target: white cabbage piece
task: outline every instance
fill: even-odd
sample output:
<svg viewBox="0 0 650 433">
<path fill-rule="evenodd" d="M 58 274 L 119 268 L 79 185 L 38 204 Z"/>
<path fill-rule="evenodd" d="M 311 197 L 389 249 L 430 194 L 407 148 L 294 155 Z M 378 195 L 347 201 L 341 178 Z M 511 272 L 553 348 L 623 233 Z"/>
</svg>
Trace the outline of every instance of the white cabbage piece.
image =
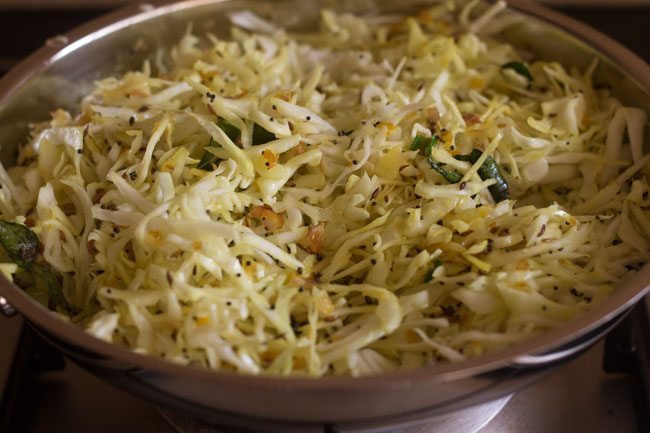
<svg viewBox="0 0 650 433">
<path fill-rule="evenodd" d="M 566 131 L 572 134 L 578 134 L 584 118 L 586 105 L 583 94 L 575 94 L 570 96 L 556 100 L 543 102 L 541 105 L 543 114 L 546 118 L 550 118 L 553 127 Z"/>
</svg>

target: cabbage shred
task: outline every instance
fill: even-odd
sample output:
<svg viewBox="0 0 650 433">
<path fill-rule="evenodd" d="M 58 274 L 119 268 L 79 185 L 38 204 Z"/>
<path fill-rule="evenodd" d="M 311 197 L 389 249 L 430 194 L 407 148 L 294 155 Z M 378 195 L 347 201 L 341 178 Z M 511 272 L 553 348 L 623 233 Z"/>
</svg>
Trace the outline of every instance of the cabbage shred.
<svg viewBox="0 0 650 433">
<path fill-rule="evenodd" d="M 0 169 L 0 212 L 3 220 L 31 227 L 42 245 L 42 259 L 57 273 L 68 307 L 57 312 L 101 339 L 181 364 L 253 374 L 298 375 L 368 375 L 479 356 L 545 332 L 581 315 L 608 297 L 619 282 L 647 261 L 650 226 L 647 155 L 642 151 L 647 113 L 624 105 L 591 80 L 597 63 L 584 72 L 533 59 L 481 32 L 500 19 L 501 2 L 482 15 L 473 10 L 476 1 L 459 10 L 449 1 L 407 18 L 372 19 L 323 11 L 320 31 L 292 35 L 255 16 L 252 23 L 264 23 L 264 34 L 245 30 L 249 15 L 237 17 L 229 40 L 208 36 L 207 44 L 189 31 L 171 52 L 174 67 L 154 76 L 148 63 L 140 70 L 98 81 L 75 115 L 58 109 L 49 121 L 35 126 L 14 167 Z M 43 304 L 49 301 L 46 285 L 6 259 L 1 269 Z"/>
</svg>

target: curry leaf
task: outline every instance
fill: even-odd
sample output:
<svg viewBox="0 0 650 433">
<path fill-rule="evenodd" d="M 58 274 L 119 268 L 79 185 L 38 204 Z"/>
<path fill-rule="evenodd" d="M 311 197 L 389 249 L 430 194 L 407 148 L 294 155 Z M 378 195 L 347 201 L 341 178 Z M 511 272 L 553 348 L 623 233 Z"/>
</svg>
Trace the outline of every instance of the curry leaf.
<svg viewBox="0 0 650 433">
<path fill-rule="evenodd" d="M 58 277 L 46 262 L 42 261 L 40 256 L 41 244 L 36 234 L 24 225 L 16 223 L 4 221 L 0 221 L 0 243 L 6 251 L 10 258 L 21 268 L 39 278 L 46 284 L 50 301 L 54 308 L 59 307 L 67 310 L 71 309 L 64 296 L 62 287 Z"/>
</svg>

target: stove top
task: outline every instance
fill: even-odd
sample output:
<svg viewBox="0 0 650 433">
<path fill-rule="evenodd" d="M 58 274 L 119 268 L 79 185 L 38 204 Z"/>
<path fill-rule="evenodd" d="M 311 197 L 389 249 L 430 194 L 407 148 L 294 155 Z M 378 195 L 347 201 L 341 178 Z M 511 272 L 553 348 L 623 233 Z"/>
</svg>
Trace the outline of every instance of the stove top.
<svg viewBox="0 0 650 433">
<path fill-rule="evenodd" d="M 520 433 L 572 433 L 577 431 L 596 433 L 648 433 L 648 389 L 634 386 L 648 381 L 650 338 L 650 298 L 640 306 L 603 342 L 531 386 L 499 400 L 430 420 L 423 424 L 392 430 L 371 428 L 350 430 L 343 428 L 335 432 L 346 433 Z M 71 362 L 65 362 L 60 355 L 37 337 L 19 317 L 4 320 L 0 332 L 0 341 L 5 342 L 5 350 L 0 353 L 0 389 L 3 393 L 0 409 L 0 431 L 8 433 L 111 433 L 116 432 L 163 433 L 245 433 L 238 431 L 209 426 L 168 410 L 161 410 L 98 379 Z"/>
<path fill-rule="evenodd" d="M 581 432 L 604 433 L 650 433 L 650 403 L 649 399 L 650 365 L 650 298 L 601 343 L 533 385 L 501 400 L 433 419 L 422 425 L 401 428 L 400 433 L 520 433 L 566 433 Z M 115 432 L 172 433 L 182 430 L 188 433 L 240 433 L 206 425 L 173 412 L 161 410 L 98 379 L 62 357 L 33 333 L 18 316 L 10 319 L 0 318 L 0 339 L 3 348 L 0 352 L 0 433 L 111 433 Z M 40 46 L 44 40 L 105 12 L 99 9 L 73 10 L 35 10 L 23 11 L 0 11 L 0 39 L 13 42 L 0 45 L 0 75 L 22 58 Z M 645 58 L 650 60 L 650 45 L 639 33 L 650 21 L 649 6 L 594 8 L 563 8 L 564 12 L 601 29 Z M 354 433 L 368 433 L 372 430 L 355 429 Z M 343 428 L 339 433 L 353 433 Z"/>
<path fill-rule="evenodd" d="M 455 433 L 478 433 L 497 416 L 513 396 L 509 395 L 499 399 L 475 406 L 435 417 L 424 423 L 415 423 L 411 426 L 395 428 L 389 426 L 379 427 L 358 427 L 353 429 L 337 428 L 333 431 L 324 427 L 324 433 L 344 432 L 365 433 L 430 433 L 434 432 Z M 180 432 L 187 433 L 250 433 L 250 431 L 242 430 L 234 430 L 208 424 L 169 410 L 160 410 L 163 417 Z M 296 429 L 294 433 L 304 433 L 300 429 Z"/>
</svg>

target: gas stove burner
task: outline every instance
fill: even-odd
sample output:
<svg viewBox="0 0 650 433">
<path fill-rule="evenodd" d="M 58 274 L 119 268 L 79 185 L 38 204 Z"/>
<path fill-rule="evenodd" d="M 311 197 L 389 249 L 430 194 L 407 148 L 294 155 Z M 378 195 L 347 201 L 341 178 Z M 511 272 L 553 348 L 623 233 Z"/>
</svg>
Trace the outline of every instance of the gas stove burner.
<svg viewBox="0 0 650 433">
<path fill-rule="evenodd" d="M 360 423 L 346 423 L 339 425 L 313 425 L 308 427 L 304 425 L 295 425 L 260 427 L 259 423 L 249 425 L 243 417 L 236 427 L 220 426 L 188 416 L 169 409 L 159 409 L 164 418 L 181 433 L 477 433 L 491 421 L 505 406 L 513 395 L 509 395 L 496 400 L 445 414 L 427 417 L 420 414 L 414 417 L 398 417 L 388 422 L 382 421 L 381 425 L 372 421 Z"/>
</svg>

